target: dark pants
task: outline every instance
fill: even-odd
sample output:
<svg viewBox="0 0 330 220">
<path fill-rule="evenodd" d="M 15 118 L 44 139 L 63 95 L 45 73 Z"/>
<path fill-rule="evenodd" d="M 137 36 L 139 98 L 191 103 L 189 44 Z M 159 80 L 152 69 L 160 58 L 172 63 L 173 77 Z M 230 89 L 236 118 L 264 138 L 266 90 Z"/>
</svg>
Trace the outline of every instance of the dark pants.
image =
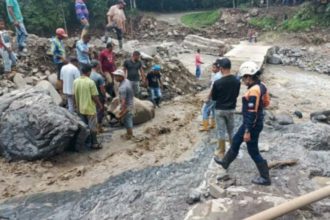
<svg viewBox="0 0 330 220">
<path fill-rule="evenodd" d="M 106 32 L 107 30 L 107 36 L 110 37 L 109 34 L 112 30 L 115 30 L 117 37 L 118 41 L 121 41 L 123 38 L 123 33 L 121 29 L 117 27 L 107 27 Z"/>
<path fill-rule="evenodd" d="M 60 74 L 61 70 L 64 65 L 64 63 L 58 63 L 57 65 L 56 63 L 57 75 L 57 79 L 60 80 Z"/>
<path fill-rule="evenodd" d="M 259 137 L 260 134 L 263 129 L 263 124 L 259 124 L 261 125 L 258 125 L 250 131 L 251 135 L 251 141 L 247 143 L 247 146 L 248 152 L 250 156 L 256 164 L 261 163 L 265 161 L 261 155 L 259 151 L 258 145 Z M 238 155 L 240 147 L 244 140 L 245 128 L 243 124 L 239 129 L 235 135 L 233 139 L 232 145 L 230 149 L 234 152 L 236 156 Z"/>
<path fill-rule="evenodd" d="M 99 125 L 102 125 L 103 119 L 105 115 L 104 109 L 103 107 L 103 110 L 100 110 L 98 107 L 97 110 L 97 121 Z M 99 96 L 99 99 L 101 103 L 103 106 L 104 107 L 105 103 L 105 98 L 103 96 Z"/>
</svg>

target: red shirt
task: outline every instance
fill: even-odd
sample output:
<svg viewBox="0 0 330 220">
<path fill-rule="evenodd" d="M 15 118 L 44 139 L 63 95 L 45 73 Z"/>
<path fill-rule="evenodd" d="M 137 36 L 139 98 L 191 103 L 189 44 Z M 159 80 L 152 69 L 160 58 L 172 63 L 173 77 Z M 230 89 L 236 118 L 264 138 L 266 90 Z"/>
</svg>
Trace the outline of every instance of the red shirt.
<svg viewBox="0 0 330 220">
<path fill-rule="evenodd" d="M 99 56 L 99 60 L 101 64 L 102 70 L 103 72 L 107 72 L 112 73 L 116 70 L 115 59 L 115 53 L 111 51 L 111 53 L 108 49 L 104 49 L 100 54 Z"/>
</svg>

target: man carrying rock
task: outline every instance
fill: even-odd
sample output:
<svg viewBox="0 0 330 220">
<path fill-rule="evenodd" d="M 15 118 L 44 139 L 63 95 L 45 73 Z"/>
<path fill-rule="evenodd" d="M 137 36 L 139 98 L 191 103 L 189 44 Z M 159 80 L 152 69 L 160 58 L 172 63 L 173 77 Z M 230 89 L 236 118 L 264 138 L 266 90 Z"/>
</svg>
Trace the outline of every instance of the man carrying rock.
<svg viewBox="0 0 330 220">
<path fill-rule="evenodd" d="M 102 127 L 104 115 L 104 107 L 106 99 L 105 81 L 102 75 L 100 74 L 101 70 L 100 64 L 98 60 L 92 60 L 92 72 L 90 76 L 91 79 L 95 82 L 99 95 L 99 99 L 103 107 L 102 109 L 98 108 L 97 109 L 97 113 L 98 129 L 98 133 L 102 133 L 103 131 L 103 127 Z"/>
<path fill-rule="evenodd" d="M 83 39 L 78 40 L 76 44 L 76 50 L 77 56 L 80 66 L 86 65 L 90 65 L 90 51 L 89 44 L 88 44 L 91 38 L 92 37 L 88 34 L 86 34 L 81 38 Z"/>
<path fill-rule="evenodd" d="M 79 20 L 81 24 L 83 29 L 81 34 L 81 38 L 88 33 L 89 27 L 89 12 L 85 2 L 88 0 L 75 0 L 75 7 L 77 19 Z"/>
<path fill-rule="evenodd" d="M 116 60 L 116 56 L 114 52 L 113 51 L 113 44 L 110 42 L 109 42 L 104 50 L 103 49 L 99 56 L 99 62 L 100 60 L 103 75 L 106 80 L 106 88 L 108 93 L 113 97 L 115 97 L 114 84 L 114 80 L 113 73 L 116 69 L 116 63 L 115 65 Z"/>
<path fill-rule="evenodd" d="M 128 80 L 130 81 L 134 92 L 134 96 L 138 98 L 140 97 L 140 84 L 141 78 L 144 83 L 145 81 L 145 76 L 142 63 L 140 60 L 140 52 L 136 51 L 134 51 L 132 55 L 131 59 L 125 61 L 124 64 L 124 70 Z"/>
<path fill-rule="evenodd" d="M 63 28 L 60 28 L 56 29 L 56 36 L 52 38 L 51 45 L 51 53 L 53 56 L 53 62 L 55 63 L 57 70 L 57 76 L 58 80 L 60 79 L 60 75 L 62 67 L 67 63 L 66 59 L 66 55 L 65 46 L 63 42 L 64 39 L 68 37 L 68 36 Z"/>
<path fill-rule="evenodd" d="M 236 109 L 237 97 L 239 96 L 240 88 L 240 82 L 235 76 L 231 74 L 231 61 L 227 58 L 221 58 L 218 62 L 222 75 L 221 79 L 215 81 L 212 90 L 212 98 L 215 102 L 217 130 L 218 138 L 218 148 L 215 154 L 216 157 L 223 158 L 225 153 L 226 141 L 226 133 L 228 133 L 229 140 L 230 144 L 232 143 L 233 133 L 235 122 L 234 114 Z"/>
<path fill-rule="evenodd" d="M 74 80 L 80 77 L 80 72 L 78 68 L 79 62 L 78 64 L 78 59 L 75 57 L 70 57 L 69 59 L 69 63 L 63 66 L 60 73 L 61 86 L 63 89 L 63 94 L 66 96 L 67 100 L 67 107 L 69 111 L 73 113 L 75 110 L 73 94 L 74 94 L 73 83 L 74 85 Z"/>
<path fill-rule="evenodd" d="M 90 65 L 85 65 L 81 67 L 82 76 L 78 78 L 74 81 L 74 93 L 75 101 L 77 112 L 81 118 L 88 126 L 90 130 L 91 142 L 91 149 L 98 149 L 102 148 L 101 144 L 97 141 L 97 127 L 96 104 L 100 110 L 104 108 L 99 100 L 97 88 L 93 80 L 89 78 L 91 74 L 92 69 Z"/>
<path fill-rule="evenodd" d="M 127 130 L 127 132 L 125 136 L 125 139 L 129 140 L 133 138 L 133 112 L 134 100 L 134 96 L 132 88 L 130 81 L 125 78 L 125 74 L 123 70 L 119 69 L 114 72 L 114 74 L 115 80 L 120 83 L 119 90 L 120 114 L 119 112 L 118 118 L 122 121 L 124 125 Z"/>
<path fill-rule="evenodd" d="M 107 43 L 109 36 L 110 38 L 110 32 L 114 30 L 116 33 L 119 44 L 120 49 L 122 49 L 123 45 L 123 35 L 126 31 L 126 26 L 125 21 L 126 23 L 126 18 L 124 10 L 126 4 L 124 0 L 119 0 L 117 4 L 112 6 L 109 10 L 107 14 L 107 18 L 108 22 L 106 29 L 106 41 Z"/>
<path fill-rule="evenodd" d="M 23 21 L 23 17 L 21 12 L 20 7 L 17 1 L 18 0 L 6 0 L 6 3 L 7 11 L 10 22 L 14 24 L 16 31 L 16 39 L 18 47 L 18 54 L 21 55 L 22 55 L 27 52 L 26 47 L 26 39 L 28 35 Z"/>
</svg>

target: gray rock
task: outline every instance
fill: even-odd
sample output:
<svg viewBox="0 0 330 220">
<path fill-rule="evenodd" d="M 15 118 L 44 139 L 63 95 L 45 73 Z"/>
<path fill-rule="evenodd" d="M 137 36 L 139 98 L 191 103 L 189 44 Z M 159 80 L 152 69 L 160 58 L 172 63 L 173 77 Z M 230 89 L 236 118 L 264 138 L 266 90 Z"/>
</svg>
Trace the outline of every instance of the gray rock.
<svg viewBox="0 0 330 220">
<path fill-rule="evenodd" d="M 13 79 L 13 81 L 18 89 L 19 89 L 23 88 L 27 86 L 27 84 L 24 78 L 23 78 L 22 74 L 18 73 L 16 73 Z"/>
<path fill-rule="evenodd" d="M 326 111 L 315 112 L 310 115 L 311 120 L 314 122 L 319 122 L 326 123 L 330 124 L 330 110 Z"/>
<path fill-rule="evenodd" d="M 251 16 L 253 16 L 254 17 L 259 15 L 259 10 L 256 8 L 252 9 L 250 11 Z"/>
<path fill-rule="evenodd" d="M 63 99 L 62 98 L 51 83 L 45 80 L 41 81 L 35 86 L 38 88 L 40 88 L 44 90 L 48 91 L 49 94 L 53 99 L 56 104 L 59 105 L 63 102 Z"/>
<path fill-rule="evenodd" d="M 186 201 L 189 205 L 192 205 L 200 201 L 201 199 L 201 192 L 195 189 L 191 190 L 188 197 Z"/>
<path fill-rule="evenodd" d="M 295 111 L 294 114 L 295 115 L 300 119 L 304 117 L 303 116 L 302 112 L 298 111 Z"/>
<path fill-rule="evenodd" d="M 48 76 L 48 81 L 52 84 L 55 89 L 57 85 L 57 74 L 54 73 Z"/>
<path fill-rule="evenodd" d="M 0 112 L 3 112 L 0 116 L 0 152 L 7 160 L 32 160 L 51 157 L 62 152 L 70 146 L 78 146 L 82 143 L 76 143 L 76 139 L 82 141 L 86 139 L 88 131 L 86 127 L 77 116 L 74 116 L 65 109 L 58 106 L 47 92 L 43 90 L 35 88 L 27 88 L 29 89 L 18 90 L 0 97 Z"/>
<path fill-rule="evenodd" d="M 291 115 L 284 113 L 282 113 L 277 115 L 276 114 L 275 119 L 278 123 L 278 124 L 283 125 L 287 125 L 294 124 L 294 123 L 293 119 Z"/>
<path fill-rule="evenodd" d="M 269 64 L 273 64 L 278 65 L 283 63 L 282 60 L 281 56 L 277 54 L 273 54 L 272 56 L 268 57 L 268 60 L 267 60 Z"/>
</svg>

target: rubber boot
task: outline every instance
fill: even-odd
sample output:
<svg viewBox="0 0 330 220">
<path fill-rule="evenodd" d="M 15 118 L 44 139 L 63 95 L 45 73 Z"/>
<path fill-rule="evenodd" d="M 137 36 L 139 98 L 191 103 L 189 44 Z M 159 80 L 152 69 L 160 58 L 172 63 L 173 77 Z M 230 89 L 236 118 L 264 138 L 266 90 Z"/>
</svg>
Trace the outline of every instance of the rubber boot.
<svg viewBox="0 0 330 220">
<path fill-rule="evenodd" d="M 98 143 L 97 136 L 97 132 L 91 132 L 91 137 L 92 149 L 100 149 L 103 147 Z"/>
<path fill-rule="evenodd" d="M 218 154 L 215 156 L 222 159 L 223 157 L 224 159 L 225 152 L 226 144 L 225 140 L 219 140 L 218 143 Z"/>
<path fill-rule="evenodd" d="M 133 137 L 133 129 L 127 129 L 127 135 L 126 136 L 127 140 L 131 140 Z"/>
<path fill-rule="evenodd" d="M 216 123 L 215 119 L 211 119 L 210 126 L 209 128 L 212 129 L 216 128 Z"/>
<path fill-rule="evenodd" d="M 117 41 L 119 42 L 119 48 L 122 49 L 123 49 L 123 41 L 121 40 Z"/>
<path fill-rule="evenodd" d="M 237 155 L 230 149 L 229 150 L 226 154 L 223 159 L 217 158 L 219 157 L 214 157 L 214 161 L 218 164 L 220 165 L 225 169 L 227 169 L 233 160 L 235 160 L 235 159 Z"/>
<path fill-rule="evenodd" d="M 160 98 L 156 98 L 155 101 L 157 107 L 160 108 Z"/>
<path fill-rule="evenodd" d="M 209 124 L 208 120 L 203 120 L 202 125 L 199 129 L 200 132 L 208 131 L 209 129 Z"/>
<path fill-rule="evenodd" d="M 267 186 L 271 185 L 271 182 L 269 174 L 269 170 L 268 166 L 267 161 L 262 162 L 257 164 L 256 165 L 260 174 L 260 176 L 252 180 L 252 183 L 259 185 L 262 185 Z"/>
</svg>

